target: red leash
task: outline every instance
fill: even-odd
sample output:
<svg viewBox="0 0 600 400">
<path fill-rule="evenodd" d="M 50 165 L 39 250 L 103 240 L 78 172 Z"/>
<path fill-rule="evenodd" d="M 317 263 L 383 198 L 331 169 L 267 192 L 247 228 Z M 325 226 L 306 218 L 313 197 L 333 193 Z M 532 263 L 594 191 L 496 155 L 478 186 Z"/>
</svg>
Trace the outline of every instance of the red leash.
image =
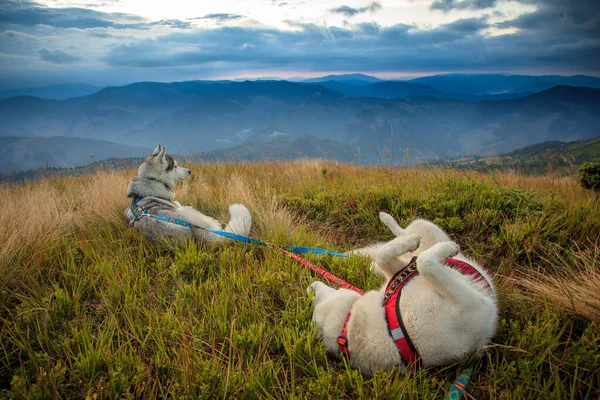
<svg viewBox="0 0 600 400">
<path fill-rule="evenodd" d="M 326 279 L 346 289 L 352 290 L 362 295 L 364 291 L 354 286 L 313 263 L 303 258 L 280 247 L 273 245 L 272 247 L 282 252 L 299 263 L 307 267 L 321 276 Z"/>
</svg>

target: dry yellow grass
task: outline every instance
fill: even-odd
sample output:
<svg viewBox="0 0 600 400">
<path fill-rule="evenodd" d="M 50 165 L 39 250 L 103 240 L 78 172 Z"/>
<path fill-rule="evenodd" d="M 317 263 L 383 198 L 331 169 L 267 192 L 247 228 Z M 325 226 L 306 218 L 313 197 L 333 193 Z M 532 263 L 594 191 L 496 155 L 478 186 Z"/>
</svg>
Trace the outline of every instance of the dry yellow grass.
<svg viewBox="0 0 600 400">
<path fill-rule="evenodd" d="M 509 279 L 512 284 L 525 288 L 528 292 L 544 299 L 549 300 L 569 311 L 596 322 L 600 322 L 600 272 L 598 268 L 600 264 L 600 246 L 596 243 L 591 243 L 587 249 L 571 254 L 569 258 L 554 251 L 548 258 L 548 262 L 553 263 L 556 269 L 551 273 L 531 272 L 520 279 Z"/>
</svg>

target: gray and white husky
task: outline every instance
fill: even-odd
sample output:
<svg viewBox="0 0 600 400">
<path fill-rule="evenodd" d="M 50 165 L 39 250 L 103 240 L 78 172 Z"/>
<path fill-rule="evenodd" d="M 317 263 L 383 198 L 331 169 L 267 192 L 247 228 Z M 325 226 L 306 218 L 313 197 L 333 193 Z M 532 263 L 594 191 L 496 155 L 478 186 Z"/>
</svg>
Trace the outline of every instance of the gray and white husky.
<svg viewBox="0 0 600 400">
<path fill-rule="evenodd" d="M 179 167 L 176 161 L 170 156 L 166 154 L 166 148 L 159 144 L 152 154 L 145 159 L 138 170 L 138 176 L 131 179 L 126 196 L 133 199 L 137 210 L 142 210 L 147 213 L 180 219 L 201 227 L 216 230 L 222 230 L 222 223 L 211 217 L 207 216 L 188 206 L 182 206 L 178 201 L 173 201 L 174 195 L 174 187 L 176 180 L 186 180 L 192 172 L 188 169 Z M 223 241 L 223 237 L 201 229 L 194 229 L 146 216 L 135 216 L 131 206 L 124 211 L 125 217 L 131 227 L 143 231 L 148 239 L 156 244 L 166 241 L 175 241 L 193 238 L 210 243 L 217 243 Z M 230 219 L 224 230 L 228 232 L 247 236 L 250 231 L 252 222 L 250 212 L 243 204 L 233 204 L 229 207 Z"/>
</svg>

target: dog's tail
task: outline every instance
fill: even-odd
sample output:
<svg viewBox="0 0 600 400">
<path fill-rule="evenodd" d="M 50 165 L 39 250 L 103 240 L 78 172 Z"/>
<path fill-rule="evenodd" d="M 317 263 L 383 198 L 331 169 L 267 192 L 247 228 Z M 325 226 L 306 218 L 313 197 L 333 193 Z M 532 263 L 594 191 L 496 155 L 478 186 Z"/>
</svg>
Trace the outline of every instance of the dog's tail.
<svg viewBox="0 0 600 400">
<path fill-rule="evenodd" d="M 249 211 L 244 205 L 240 204 L 233 204 L 229 206 L 230 219 L 224 231 L 246 236 L 250 233 L 252 224 L 252 220 L 251 215 Z"/>
</svg>

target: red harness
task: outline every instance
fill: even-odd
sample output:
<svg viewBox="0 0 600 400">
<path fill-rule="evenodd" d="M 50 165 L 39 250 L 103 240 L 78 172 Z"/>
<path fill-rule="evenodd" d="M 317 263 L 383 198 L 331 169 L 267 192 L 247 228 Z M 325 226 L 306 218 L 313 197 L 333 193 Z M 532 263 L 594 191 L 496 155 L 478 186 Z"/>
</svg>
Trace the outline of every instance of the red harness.
<svg viewBox="0 0 600 400">
<path fill-rule="evenodd" d="M 402 290 L 407 282 L 412 278 L 418 274 L 417 265 L 417 258 L 415 255 L 408 264 L 393 276 L 387 285 L 382 304 L 385 310 L 389 331 L 399 351 L 402 358 L 406 364 L 414 363 L 418 360 L 416 348 L 410 339 L 403 324 L 400 307 L 400 299 Z M 484 283 L 487 287 L 490 293 L 494 293 L 490 284 L 479 271 L 467 263 L 453 258 L 448 258 L 445 262 L 445 264 L 455 268 L 464 274 L 473 276 L 475 280 Z M 351 311 L 347 315 L 342 331 L 338 339 L 338 343 L 342 352 L 349 356 L 348 345 L 348 332 L 347 325 L 351 317 Z"/>
</svg>

